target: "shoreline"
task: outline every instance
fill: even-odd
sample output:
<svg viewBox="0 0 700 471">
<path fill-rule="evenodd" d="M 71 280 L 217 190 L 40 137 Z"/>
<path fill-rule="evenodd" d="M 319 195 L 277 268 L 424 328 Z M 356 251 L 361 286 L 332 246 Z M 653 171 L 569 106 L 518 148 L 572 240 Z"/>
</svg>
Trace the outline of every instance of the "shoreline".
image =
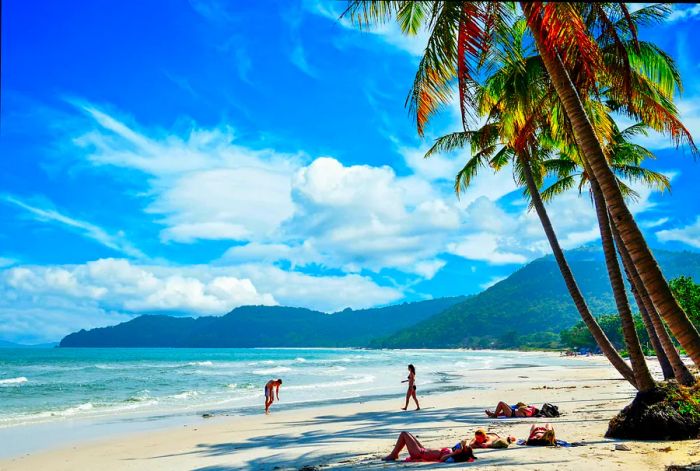
<svg viewBox="0 0 700 471">
<path fill-rule="evenodd" d="M 392 399 L 374 399 L 350 403 L 285 410 L 284 400 L 273 406 L 272 415 L 216 416 L 208 419 L 190 416 L 183 422 L 160 428 L 81 440 L 75 443 L 0 460 L 1 470 L 64 469 L 168 469 L 232 470 L 237 469 L 298 469 L 304 466 L 340 469 L 445 468 L 451 465 L 384 463 L 379 459 L 388 453 L 400 431 L 407 430 L 417 435 L 426 446 L 450 446 L 479 427 L 524 438 L 532 423 L 548 421 L 553 423 L 558 437 L 569 442 L 584 442 L 585 446 L 554 449 L 516 446 L 505 450 L 476 450 L 478 466 L 490 469 L 506 469 L 516 466 L 523 469 L 577 469 L 589 471 L 592 466 L 620 469 L 659 469 L 668 464 L 686 464 L 700 460 L 700 443 L 696 440 L 680 442 L 651 442 L 625 441 L 631 451 L 614 451 L 614 445 L 623 441 L 603 439 L 608 420 L 631 400 L 634 390 L 623 380 L 617 379 L 615 371 L 601 359 L 593 357 L 584 365 L 550 366 L 474 372 L 466 371 L 461 380 L 462 389 L 420 396 L 422 411 L 399 411 L 404 397 L 398 395 Z M 529 402 L 538 405 L 545 401 L 557 404 L 564 415 L 556 419 L 488 419 L 482 411 L 486 408 L 492 408 L 498 400 Z M 478 379 L 487 389 L 465 389 L 478 373 L 487 373 Z"/>
</svg>

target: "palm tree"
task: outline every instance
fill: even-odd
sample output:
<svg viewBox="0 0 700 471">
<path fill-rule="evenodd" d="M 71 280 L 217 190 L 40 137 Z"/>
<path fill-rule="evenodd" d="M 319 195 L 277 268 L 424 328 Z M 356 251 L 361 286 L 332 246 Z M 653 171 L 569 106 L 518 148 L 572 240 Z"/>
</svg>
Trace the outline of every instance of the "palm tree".
<svg viewBox="0 0 700 471">
<path fill-rule="evenodd" d="M 480 167 L 488 165 L 500 170 L 507 161 L 514 161 L 517 181 L 524 185 L 541 223 L 568 290 L 581 317 L 604 354 L 619 372 L 635 386 L 639 384 L 634 372 L 620 356 L 591 313 L 579 288 L 562 250 L 540 195 L 539 188 L 545 168 L 541 163 L 548 152 L 536 142 L 536 122 L 546 120 L 541 111 L 547 108 L 543 104 L 551 101 L 541 63 L 536 56 L 528 55 L 524 40 L 526 30 L 525 21 L 515 21 L 511 29 L 499 31 L 495 54 L 499 63 L 494 60 L 489 66 L 497 69 L 475 92 L 477 111 L 489 117 L 487 122 L 479 131 L 453 133 L 437 140 L 425 157 L 440 151 L 450 151 L 469 144 L 474 155 L 456 177 L 455 188 L 458 195 L 461 189 L 468 186 Z M 533 172 L 533 167 L 538 169 L 537 176 Z M 644 375 L 639 375 L 643 381 L 647 379 Z M 645 365 L 639 371 L 646 370 Z"/>
<path fill-rule="evenodd" d="M 627 207 L 614 175 L 607 162 L 603 148 L 590 121 L 578 92 L 562 59 L 563 48 L 556 41 L 561 32 L 564 18 L 557 15 L 558 6 L 551 4 L 520 2 L 544 65 L 571 124 L 574 138 L 602 193 L 613 223 L 619 232 L 623 246 L 630 256 L 632 264 L 635 268 L 655 307 L 662 316 L 675 336 L 695 363 L 700 367 L 700 335 L 676 301 L 634 218 Z M 567 14 L 565 20 L 568 24 L 578 29 L 570 41 L 577 41 L 581 38 L 590 38 L 578 15 Z M 589 49 L 589 54 L 597 50 L 591 39 L 579 47 Z"/>
<path fill-rule="evenodd" d="M 656 129 L 667 130 L 678 143 L 684 138 L 693 146 L 692 139 L 680 121 L 666 111 L 673 108 L 672 97 L 659 93 L 660 87 L 650 86 L 645 78 L 649 71 L 639 71 L 632 63 L 630 44 L 641 52 L 632 15 L 623 4 L 587 4 L 520 2 L 539 53 L 562 106 L 576 142 L 603 194 L 608 211 L 655 307 L 665 319 L 674 334 L 696 364 L 700 366 L 700 336 L 674 298 L 640 231 L 626 205 L 613 173 L 608 166 L 602 146 L 579 95 L 596 90 L 600 85 L 609 86 L 611 95 L 615 95 L 621 110 L 635 116 L 646 116 L 642 120 Z M 489 51 L 494 33 L 507 26 L 512 4 L 493 2 L 443 2 L 370 1 L 354 0 L 345 13 L 361 25 L 376 21 L 389 21 L 395 14 L 405 34 L 415 34 L 420 25 L 427 25 L 430 35 L 408 101 L 416 117 L 418 130 L 421 135 L 430 116 L 450 100 L 453 81 L 457 82 L 465 130 L 474 101 L 473 90 L 476 65 L 483 63 Z M 606 40 L 606 48 L 601 50 L 588 29 L 597 24 Z M 623 19 L 614 23 L 609 17 L 607 9 L 618 10 Z M 660 106 L 658 98 L 666 101 Z"/>
<path fill-rule="evenodd" d="M 609 218 L 599 189 L 586 171 L 575 172 L 582 160 L 575 154 L 575 147 L 563 147 L 567 155 L 563 158 L 546 162 L 556 170 L 559 179 L 542 192 L 543 200 L 548 201 L 557 194 L 576 186 L 581 190 L 585 185 L 590 184 L 592 196 L 595 203 L 607 265 L 618 309 L 624 318 L 630 310 L 615 253 L 615 245 L 610 229 Z M 634 181 L 639 181 L 662 191 L 670 189 L 670 182 L 664 175 L 651 171 L 640 166 L 641 161 L 646 158 L 654 158 L 653 154 L 642 146 L 631 143 L 627 139 L 638 134 L 646 134 L 647 126 L 641 123 L 620 131 L 613 125 L 616 130 L 613 140 L 606 148 L 611 167 L 618 177 L 618 184 L 627 198 L 636 199 L 638 195 L 624 183 L 623 178 Z M 662 369 L 665 379 L 675 378 L 684 385 L 695 381 L 682 362 L 675 348 L 667 355 L 657 333 L 641 294 L 643 287 L 637 290 L 628 266 L 624 263 L 627 275 L 642 318 Z M 627 322 L 626 342 L 635 342 L 634 338 L 628 338 L 632 320 L 628 317 Z M 672 356 L 674 361 L 672 365 L 667 356 Z"/>
<path fill-rule="evenodd" d="M 688 386 L 695 384 L 696 380 L 685 365 L 673 343 L 659 315 L 656 311 L 645 289 L 628 253 L 623 245 L 616 227 L 612 224 L 613 234 L 615 238 L 616 244 L 632 286 L 632 290 L 634 294 L 642 316 L 645 326 L 650 333 L 650 340 L 652 332 L 656 334 L 659 342 L 673 371 L 674 376 L 679 383 Z"/>
</svg>

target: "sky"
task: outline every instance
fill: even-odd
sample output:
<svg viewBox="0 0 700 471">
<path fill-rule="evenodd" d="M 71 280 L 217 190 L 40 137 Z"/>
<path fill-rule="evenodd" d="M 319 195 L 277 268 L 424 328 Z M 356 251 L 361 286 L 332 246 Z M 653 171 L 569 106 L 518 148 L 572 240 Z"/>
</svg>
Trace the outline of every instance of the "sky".
<svg viewBox="0 0 700 471">
<path fill-rule="evenodd" d="M 256 304 L 301 306 L 328 312 L 479 292 L 550 250 L 535 214 L 529 212 L 508 168 L 496 174 L 486 168 L 459 200 L 453 192 L 453 178 L 464 162 L 465 152 L 422 158 L 436 137 L 461 128 L 457 105 L 446 107 L 420 139 L 404 102 L 425 42 L 425 34 L 404 38 L 393 23 L 362 31 L 338 17 L 345 3 L 315 0 L 242 2 L 212 0 L 53 2 L 3 1 L 0 157 L 0 339 L 28 343 L 56 341 L 72 331 L 119 323 L 140 314 L 221 315 L 240 305 Z M 641 188 L 639 201 L 630 205 L 652 248 L 700 251 L 700 164 L 662 135 L 639 138 L 658 158 L 647 165 L 672 177 L 673 192 L 662 194 Z M 692 40 L 700 22 L 700 6 L 677 5 L 667 23 L 640 31 L 641 38 L 656 42 L 677 61 L 686 85 L 677 103 L 688 129 L 700 140 L 700 50 Z M 564 249 L 599 240 L 590 200 L 572 190 L 547 206 Z"/>
</svg>

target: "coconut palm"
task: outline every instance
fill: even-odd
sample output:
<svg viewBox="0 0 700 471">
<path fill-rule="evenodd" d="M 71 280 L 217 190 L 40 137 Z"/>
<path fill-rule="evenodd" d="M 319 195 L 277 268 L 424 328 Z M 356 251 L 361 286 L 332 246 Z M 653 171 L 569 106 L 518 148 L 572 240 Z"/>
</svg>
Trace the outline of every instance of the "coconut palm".
<svg viewBox="0 0 700 471">
<path fill-rule="evenodd" d="M 572 67 L 566 65 L 562 57 L 567 55 L 567 44 L 562 45 L 559 39 L 563 32 L 569 43 L 576 42 L 579 50 L 586 50 L 576 59 L 583 62 L 582 70 L 593 69 L 604 64 L 592 57 L 599 50 L 572 5 L 536 2 L 520 2 L 526 17 L 537 48 L 571 125 L 574 137 L 579 149 L 602 193 L 613 223 L 619 232 L 621 241 L 654 305 L 678 340 L 696 364 L 700 366 L 700 336 L 697 331 L 675 299 L 637 224 L 627 206 L 614 174 L 608 164 L 603 147 L 596 134 L 571 75 Z M 618 92 L 626 102 L 631 101 L 622 92 Z M 588 80 L 594 83 L 595 77 Z"/>
<path fill-rule="evenodd" d="M 667 131 L 678 142 L 685 138 L 692 146 L 692 139 L 680 122 L 667 112 L 672 106 L 672 99 L 643 79 L 647 71 L 636 70 L 631 59 L 629 45 L 639 48 L 633 16 L 622 3 L 595 5 L 562 3 L 520 2 L 536 45 L 563 109 L 576 142 L 603 194 L 608 211 L 655 307 L 668 323 L 669 327 L 696 364 L 700 366 L 700 336 L 674 298 L 639 229 L 624 201 L 623 195 L 607 162 L 603 147 L 579 94 L 585 95 L 606 85 L 616 97 L 620 110 L 639 117 L 650 126 Z M 494 32 L 507 25 L 509 16 L 513 11 L 512 5 L 495 2 L 385 2 L 356 0 L 351 2 L 346 14 L 362 25 L 377 21 L 389 21 L 395 14 L 405 34 L 414 34 L 423 24 L 431 32 L 408 101 L 416 117 L 418 131 L 421 136 L 429 117 L 450 100 L 453 81 L 458 85 L 463 121 L 466 130 L 469 111 L 473 109 L 475 67 L 484 61 L 490 49 Z M 607 41 L 602 50 L 588 29 L 598 27 Z M 617 21 L 610 18 L 608 10 L 621 16 Z"/>
<path fill-rule="evenodd" d="M 464 144 L 461 139 L 468 138 L 476 152 L 457 177 L 456 190 L 468 183 L 484 160 L 493 153 L 497 143 L 506 146 L 489 164 L 502 167 L 503 157 L 508 153 L 521 159 L 528 154 L 517 141 L 531 137 L 535 131 L 534 123 L 552 118 L 544 113 L 546 100 L 551 98 L 546 92 L 546 79 L 538 57 L 528 55 L 523 49 L 524 22 L 517 21 L 506 36 L 499 39 L 499 45 L 493 53 L 501 67 L 486 80 L 484 86 L 476 92 L 480 112 L 489 116 L 489 122 L 480 133 L 455 133 L 438 140 L 429 154 L 437 150 L 449 150 Z M 641 391 L 652 389 L 655 385 L 647 366 L 636 332 L 617 259 L 606 209 L 600 198 L 596 205 L 611 283 L 622 321 L 623 330 L 636 378 L 635 382 Z M 642 158 L 652 155 L 645 149 L 629 142 L 625 138 L 645 130 L 643 125 L 633 126 L 622 132 L 618 131 L 612 119 L 606 113 L 603 118 L 595 119 L 599 129 L 606 128 L 615 131 L 608 150 L 613 157 L 612 165 L 619 174 L 666 188 L 669 183 L 665 176 L 636 166 Z M 529 163 L 520 162 L 532 203 L 541 219 L 565 280 L 584 320 L 595 322 L 585 304 L 556 240 L 544 208 L 540 208 L 538 189 L 531 172 Z M 543 160 L 544 168 L 556 169 L 562 177 L 543 193 L 546 199 L 573 186 L 577 177 L 572 171 L 576 166 L 572 158 Z M 512 136 L 501 142 L 489 141 L 488 137 L 499 134 Z M 594 106 L 591 115 L 598 116 L 606 109 Z M 627 195 L 635 195 L 633 190 L 620 181 Z M 581 186 L 588 181 L 586 174 L 581 172 Z M 614 349 L 610 345 L 612 363 L 616 363 Z M 564 146 L 571 153 L 576 153 L 576 146 Z M 659 347 L 659 357 L 664 361 L 664 351 Z M 598 325 L 590 325 L 593 332 L 599 330 Z M 550 138 L 548 143 L 550 147 L 557 144 Z M 539 140 L 547 135 L 540 133 Z M 652 327 L 651 337 L 656 338 Z"/>
<path fill-rule="evenodd" d="M 634 348 L 629 348 L 630 344 L 638 343 L 636 336 L 632 337 L 629 333 L 634 327 L 622 277 L 616 255 L 614 238 L 608 216 L 600 190 L 584 169 L 577 172 L 581 160 L 575 153 L 547 163 L 558 172 L 560 178 L 542 192 L 543 198 L 549 200 L 559 193 L 576 186 L 581 190 L 589 184 L 598 219 L 606 262 L 617 307 L 623 321 L 623 333 L 631 355 Z M 670 189 L 670 182 L 666 176 L 644 168 L 639 165 L 644 158 L 654 158 L 653 154 L 642 146 L 631 143 L 627 139 L 637 134 L 646 132 L 646 125 L 638 124 L 616 133 L 615 138 L 606 148 L 611 168 L 615 171 L 619 186 L 628 198 L 634 199 L 638 196 L 623 180 L 637 181 L 662 191 Z M 625 263 L 625 268 L 644 323 L 666 379 L 675 377 L 681 384 L 691 384 L 695 381 L 679 357 L 677 350 L 672 348 L 667 355 L 642 298 L 643 286 L 639 290 L 635 285 L 629 267 Z M 568 153 L 577 151 L 575 147 L 567 147 Z M 640 363 L 639 359 L 632 364 Z M 668 342 L 673 347 L 669 337 Z"/>
<path fill-rule="evenodd" d="M 537 213 L 568 290 L 582 319 L 589 329 L 601 350 L 620 373 L 636 387 L 634 372 L 621 357 L 600 327 L 588 307 L 565 257 L 539 193 L 543 175 L 542 158 L 549 152 L 536 143 L 536 122 L 546 120 L 541 112 L 552 99 L 541 62 L 537 57 L 529 54 L 524 39 L 526 31 L 525 22 L 521 20 L 515 22 L 511 28 L 499 32 L 494 53 L 500 63 L 500 69 L 493 59 L 489 68 L 496 69 L 475 92 L 477 110 L 488 117 L 487 123 L 476 132 L 457 132 L 438 139 L 426 155 L 427 158 L 435 152 L 450 151 L 470 145 L 473 155 L 456 177 L 455 188 L 458 196 L 462 188 L 469 186 L 479 169 L 488 166 L 501 170 L 509 161 L 514 163 L 515 178 L 525 189 Z"/>
</svg>

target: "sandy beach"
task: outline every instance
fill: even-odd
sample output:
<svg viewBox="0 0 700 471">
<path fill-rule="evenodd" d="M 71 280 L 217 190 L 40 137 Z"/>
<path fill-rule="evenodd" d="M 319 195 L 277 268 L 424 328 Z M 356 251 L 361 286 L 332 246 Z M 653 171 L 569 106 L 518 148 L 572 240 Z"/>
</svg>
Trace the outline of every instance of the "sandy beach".
<svg viewBox="0 0 700 471">
<path fill-rule="evenodd" d="M 422 411 L 400 411 L 402 397 L 398 394 L 395 400 L 382 400 L 285 411 L 283 391 L 281 403 L 275 404 L 272 415 L 194 417 L 187 423 L 160 430 L 93 439 L 0 461 L 1 470 L 74 470 L 78 469 L 123 470 L 192 470 L 340 469 L 449 468 L 476 467 L 487 469 L 522 469 L 527 470 L 556 469 L 589 470 L 596 467 L 603 469 L 661 469 L 668 464 L 688 464 L 700 460 L 700 442 L 696 440 L 681 442 L 645 442 L 608 440 L 603 437 L 609 419 L 631 399 L 634 390 L 599 358 L 590 358 L 588 367 L 541 367 L 492 371 L 486 381 L 490 389 L 476 391 L 467 389 L 422 397 Z M 389 452 L 400 431 L 411 431 L 428 447 L 451 446 L 461 438 L 472 435 L 476 427 L 485 427 L 490 431 L 526 438 L 531 424 L 546 419 L 488 419 L 483 410 L 494 405 L 501 399 L 511 402 L 521 401 L 537 404 L 549 402 L 559 405 L 563 417 L 551 419 L 559 438 L 571 442 L 585 442 L 582 446 L 563 448 L 545 448 L 513 446 L 505 450 L 476 450 L 478 461 L 472 464 L 446 464 L 386 463 L 379 460 Z M 627 444 L 629 451 L 614 450 L 618 443 Z M 456 381 L 466 384 L 470 381 L 468 372 Z"/>
</svg>

